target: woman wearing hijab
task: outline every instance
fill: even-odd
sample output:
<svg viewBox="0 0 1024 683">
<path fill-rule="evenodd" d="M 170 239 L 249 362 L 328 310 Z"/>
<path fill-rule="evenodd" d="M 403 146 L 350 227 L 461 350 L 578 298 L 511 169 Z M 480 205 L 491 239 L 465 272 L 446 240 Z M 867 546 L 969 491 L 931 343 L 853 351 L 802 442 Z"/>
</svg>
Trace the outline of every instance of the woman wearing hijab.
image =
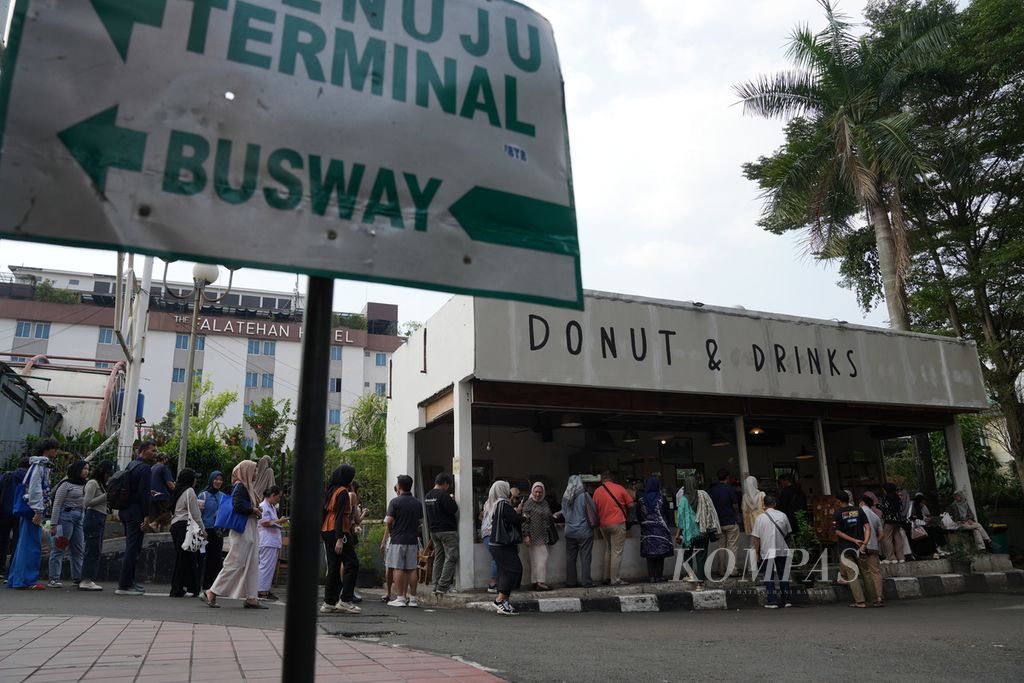
<svg viewBox="0 0 1024 683">
<path fill-rule="evenodd" d="M 565 523 L 566 569 L 566 587 L 577 587 L 581 585 L 577 578 L 577 557 L 579 560 L 579 575 L 585 588 L 593 587 L 591 571 L 594 531 L 590 522 L 597 519 L 595 503 L 587 492 L 579 475 L 571 475 L 562 498 L 562 513 Z"/>
<path fill-rule="evenodd" d="M 687 477 L 684 481 L 683 486 L 677 491 L 676 542 L 680 544 L 685 551 L 685 559 L 693 569 L 698 581 L 705 581 L 704 561 L 709 543 L 707 535 L 702 532 L 697 520 L 697 511 L 699 500 L 695 478 Z"/>
<path fill-rule="evenodd" d="M 744 521 L 744 529 L 748 535 L 752 532 L 757 517 L 765 511 L 764 504 L 765 493 L 759 490 L 757 478 L 753 476 L 749 476 L 744 479 L 743 488 L 742 509 Z"/>
<path fill-rule="evenodd" d="M 517 508 L 512 507 L 510 486 L 507 481 L 499 480 L 492 485 L 491 492 L 496 500 L 492 522 L 492 532 L 490 542 L 491 552 L 498 566 L 498 593 L 493 603 L 498 613 L 504 615 L 514 615 L 518 613 L 512 606 L 509 599 L 513 590 L 520 586 L 523 569 L 518 549 L 522 525 L 528 520 L 520 514 L 523 503 Z"/>
<path fill-rule="evenodd" d="M 928 524 L 930 520 L 930 515 L 924 501 L 924 493 L 916 493 L 910 507 L 909 520 L 911 531 L 909 540 L 911 549 L 916 558 L 922 558 L 938 555 L 938 549 L 934 539 L 928 531 Z"/>
<path fill-rule="evenodd" d="M 269 609 L 258 601 L 259 563 L 257 525 L 261 496 L 255 492 L 253 481 L 257 466 L 254 461 L 244 460 L 233 468 L 231 503 L 234 513 L 247 518 L 244 532 L 230 531 L 231 546 L 222 569 L 211 587 L 200 595 L 210 607 L 219 607 L 215 600 L 221 594 L 230 598 L 245 599 L 243 607 L 253 609 Z"/>
<path fill-rule="evenodd" d="M 664 559 L 672 554 L 673 550 L 672 538 L 666 521 L 669 517 L 668 507 L 660 489 L 660 480 L 656 477 L 650 477 L 646 480 L 644 493 L 638 498 L 641 531 L 640 552 L 647 562 L 649 582 L 654 583 L 664 582 Z"/>
<path fill-rule="evenodd" d="M 541 591 L 547 591 L 551 590 L 546 581 L 546 568 L 548 556 L 549 533 L 554 523 L 552 512 L 546 498 L 546 490 L 544 484 L 536 481 L 531 488 L 531 494 L 523 505 L 523 515 L 529 520 L 523 527 L 523 541 L 529 549 L 530 564 L 534 590 Z"/>
<path fill-rule="evenodd" d="M 85 515 L 83 524 L 84 552 L 79 590 L 92 591 L 100 591 L 104 589 L 94 582 L 97 576 L 108 512 L 107 498 L 105 486 L 107 481 L 113 472 L 113 464 L 109 461 L 102 461 L 92 468 L 91 475 L 84 488 L 84 507 Z"/>
<path fill-rule="evenodd" d="M 358 614 L 362 610 L 354 602 L 354 591 L 359 565 L 353 542 L 353 516 L 356 512 L 352 506 L 351 487 L 356 471 L 352 465 L 344 464 L 336 468 L 330 478 L 323 503 L 321 533 L 327 560 L 327 573 L 324 589 L 324 601 L 319 612 Z"/>
<path fill-rule="evenodd" d="M 70 551 L 71 577 L 76 588 L 80 583 L 84 554 L 85 485 L 89 474 L 89 464 L 81 459 L 70 466 L 65 480 L 59 483 L 54 493 L 51 517 L 52 538 L 49 562 L 49 580 L 48 587 L 57 588 L 62 587 L 61 578 L 63 560 L 66 554 L 65 548 Z"/>
<path fill-rule="evenodd" d="M 223 490 L 224 477 L 220 471 L 216 470 L 209 475 L 207 487 L 198 496 L 199 505 L 202 512 L 203 525 L 207 532 L 205 558 L 202 562 L 202 587 L 204 591 L 210 588 L 223 566 L 223 539 L 227 531 L 223 529 L 215 528 L 217 514 L 221 505 L 230 504 L 230 498 Z"/>
<path fill-rule="evenodd" d="M 43 516 L 49 493 L 49 471 L 53 466 L 50 459 L 55 456 L 59 445 L 55 439 L 50 438 L 41 440 L 36 446 L 35 455 L 29 459 L 29 468 L 24 479 L 25 501 L 33 516 L 21 516 L 18 542 L 7 579 L 7 587 L 12 589 L 45 590 L 45 585 L 38 583 L 41 554 L 41 543 Z"/>
<path fill-rule="evenodd" d="M 200 593 L 200 570 L 201 552 L 187 550 L 182 547 L 186 537 L 190 521 L 204 529 L 202 515 L 194 488 L 196 477 L 194 470 L 185 467 L 178 475 L 170 502 L 172 513 L 170 532 L 176 552 L 170 590 L 170 598 L 184 597 L 187 591 L 197 597 Z"/>
<path fill-rule="evenodd" d="M 968 502 L 963 490 L 959 490 L 954 493 L 954 501 L 951 512 L 954 520 L 959 528 L 972 531 L 976 545 L 979 550 L 984 550 L 991 545 L 991 539 L 980 523 L 977 522 L 975 515 Z"/>
<path fill-rule="evenodd" d="M 493 511 L 497 501 L 495 497 L 493 484 L 487 498 L 480 513 L 481 525 L 480 533 L 483 545 L 487 548 L 489 555 L 491 547 L 489 542 L 492 530 Z M 497 578 L 498 574 L 497 565 L 492 555 L 490 563 L 490 574 L 487 589 L 489 593 L 497 593 Z"/>
</svg>

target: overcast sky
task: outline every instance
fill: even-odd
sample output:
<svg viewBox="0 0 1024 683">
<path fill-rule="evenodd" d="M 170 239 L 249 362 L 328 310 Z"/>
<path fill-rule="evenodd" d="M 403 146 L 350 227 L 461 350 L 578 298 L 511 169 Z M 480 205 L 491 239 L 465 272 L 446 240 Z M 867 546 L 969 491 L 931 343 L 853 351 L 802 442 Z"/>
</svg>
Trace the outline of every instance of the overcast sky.
<svg viewBox="0 0 1024 683">
<path fill-rule="evenodd" d="M 760 74 L 789 67 L 783 57 L 787 38 L 796 24 L 823 25 L 822 10 L 815 0 L 526 0 L 552 23 L 558 44 L 565 85 L 584 284 L 586 288 L 815 317 L 885 325 L 884 307 L 862 315 L 851 292 L 838 287 L 835 269 L 808 259 L 799 238 L 772 236 L 756 226 L 761 204 L 756 187 L 741 176 L 741 164 L 773 151 L 780 144 L 782 123 L 744 117 L 730 86 Z M 448 295 L 340 280 L 336 286 L 335 310 L 360 310 L 366 301 L 397 303 L 401 320 L 425 320 L 446 300 Z M 113 273 L 116 261 L 111 253 L 0 240 L 0 263 Z M 242 269 L 234 280 L 241 286 L 292 291 L 295 276 Z M 864 2 L 843 0 L 839 8 L 859 22 Z M 172 277 L 187 278 L 192 264 L 173 264 Z"/>
</svg>

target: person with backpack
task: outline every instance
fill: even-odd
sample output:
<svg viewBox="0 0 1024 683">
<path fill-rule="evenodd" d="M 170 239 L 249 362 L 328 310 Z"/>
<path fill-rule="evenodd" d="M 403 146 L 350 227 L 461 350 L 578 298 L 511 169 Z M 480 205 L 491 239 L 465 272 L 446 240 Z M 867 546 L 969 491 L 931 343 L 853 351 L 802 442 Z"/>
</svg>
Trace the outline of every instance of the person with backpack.
<svg viewBox="0 0 1024 683">
<path fill-rule="evenodd" d="M 85 486 L 84 493 L 85 516 L 83 525 L 84 535 L 84 558 L 81 571 L 81 582 L 78 590 L 91 591 L 99 591 L 104 589 L 94 582 L 98 575 L 99 560 L 102 553 L 103 540 L 108 513 L 107 495 L 105 486 L 113 470 L 113 462 L 103 461 L 91 468 L 91 475 Z"/>
<path fill-rule="evenodd" d="M 208 590 L 215 580 L 223 565 L 223 540 L 227 530 L 216 527 L 216 521 L 220 507 L 225 504 L 230 505 L 230 498 L 223 490 L 224 477 L 221 471 L 215 470 L 209 475 L 207 487 L 199 494 L 198 499 L 202 514 L 203 525 L 207 532 L 207 543 L 203 565 L 202 586 L 203 590 Z"/>
<path fill-rule="evenodd" d="M 565 524 L 566 570 L 566 587 L 579 587 L 590 588 L 594 586 L 591 576 L 592 552 L 594 536 L 594 530 L 599 524 L 595 503 L 585 489 L 580 475 L 570 475 L 562 500 L 562 513 Z M 577 574 L 577 557 L 579 561 L 579 574 Z"/>
<path fill-rule="evenodd" d="M 84 556 L 84 519 L 85 515 L 84 492 L 86 481 L 89 475 L 89 464 L 83 460 L 74 463 L 69 467 L 66 478 L 59 483 L 53 492 L 51 517 L 52 539 L 49 561 L 49 588 L 62 588 L 61 576 L 64 557 L 69 554 L 71 579 L 76 587 L 80 584 L 82 567 Z"/>
<path fill-rule="evenodd" d="M 25 475 L 23 482 L 16 487 L 14 494 L 13 514 L 19 518 L 19 539 L 7 580 L 7 587 L 11 589 L 44 590 L 46 586 L 38 582 L 41 556 L 42 525 L 47 501 L 49 496 L 49 470 L 54 467 L 50 459 L 56 455 L 59 445 L 55 439 L 47 438 L 37 443 L 34 456 L 30 458 L 28 470 Z"/>
<path fill-rule="evenodd" d="M 0 582 L 4 579 L 8 572 L 8 552 L 13 558 L 13 553 L 18 544 L 20 520 L 13 512 L 15 488 L 22 484 L 29 467 L 29 457 L 25 456 L 20 459 L 18 468 L 3 474 L 0 483 Z"/>
<path fill-rule="evenodd" d="M 115 595 L 138 596 L 145 593 L 144 587 L 135 581 L 136 567 L 141 552 L 144 533 L 150 531 L 151 465 L 155 461 L 157 453 L 157 444 L 151 440 L 141 442 L 138 451 L 138 457 L 123 470 L 113 476 L 108 486 L 108 501 L 118 512 L 123 525 L 125 538 L 125 548 L 118 585 Z"/>
</svg>

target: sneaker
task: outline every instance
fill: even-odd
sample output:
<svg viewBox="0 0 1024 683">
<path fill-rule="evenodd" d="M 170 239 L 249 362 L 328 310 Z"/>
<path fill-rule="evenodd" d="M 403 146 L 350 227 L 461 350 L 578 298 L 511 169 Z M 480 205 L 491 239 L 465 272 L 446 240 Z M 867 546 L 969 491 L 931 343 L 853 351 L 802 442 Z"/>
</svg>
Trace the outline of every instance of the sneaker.
<svg viewBox="0 0 1024 683">
<path fill-rule="evenodd" d="M 142 584 L 136 583 L 133 584 L 133 589 L 142 593 L 145 593 L 145 588 Z"/>
<path fill-rule="evenodd" d="M 325 603 L 320 605 L 319 612 L 322 613 L 334 613 L 338 611 L 337 606 L 333 604 Z"/>
<path fill-rule="evenodd" d="M 407 606 L 411 608 L 418 608 L 419 606 L 416 596 L 410 596 L 408 599 Z"/>
<path fill-rule="evenodd" d="M 487 588 L 487 592 L 496 594 L 498 592 L 497 585 L 495 584 L 493 585 L 488 585 Z"/>
<path fill-rule="evenodd" d="M 503 615 L 514 615 L 518 613 L 512 606 L 508 600 L 506 600 L 499 603 L 497 602 L 494 603 L 497 613 Z"/>
<path fill-rule="evenodd" d="M 126 589 L 118 588 L 115 592 L 116 595 L 139 596 L 143 595 L 145 592 L 144 590 L 140 590 L 134 587 Z"/>
<path fill-rule="evenodd" d="M 628 585 L 628 583 L 627 582 L 620 578 L 612 581 L 611 581 L 609 585 L 614 586 L 621 586 Z"/>
<path fill-rule="evenodd" d="M 351 604 L 353 604 L 357 605 L 362 602 L 363 602 L 363 599 L 361 595 L 354 593 L 353 592 L 353 597 L 351 601 Z"/>
<path fill-rule="evenodd" d="M 765 603 L 764 608 L 769 609 L 776 609 L 780 606 L 776 604 L 766 604 Z"/>
<path fill-rule="evenodd" d="M 789 608 L 793 607 L 792 603 L 788 602 L 786 602 L 783 607 L 785 608 Z"/>
<path fill-rule="evenodd" d="M 102 591 L 103 587 L 90 580 L 91 581 L 84 581 L 79 584 L 78 590 L 89 591 Z"/>
<path fill-rule="evenodd" d="M 349 602 L 339 601 L 335 607 L 334 611 L 349 614 L 357 614 L 361 613 L 361 608 Z"/>
<path fill-rule="evenodd" d="M 406 598 L 402 597 L 397 597 L 386 604 L 390 607 L 407 607 L 407 602 Z"/>
<path fill-rule="evenodd" d="M 60 588 L 63 586 L 62 582 L 56 579 L 51 579 L 47 585 L 50 588 Z"/>
</svg>

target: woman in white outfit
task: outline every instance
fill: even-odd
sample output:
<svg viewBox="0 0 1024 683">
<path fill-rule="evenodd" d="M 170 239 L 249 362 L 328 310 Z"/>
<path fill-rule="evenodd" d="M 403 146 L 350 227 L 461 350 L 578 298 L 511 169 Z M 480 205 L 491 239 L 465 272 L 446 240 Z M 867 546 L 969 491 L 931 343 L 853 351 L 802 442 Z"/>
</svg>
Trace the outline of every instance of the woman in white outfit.
<svg viewBox="0 0 1024 683">
<path fill-rule="evenodd" d="M 261 513 L 261 518 L 259 522 L 259 598 L 264 600 L 277 601 L 277 597 L 271 592 L 271 588 L 282 544 L 281 527 L 287 522 L 287 518 L 279 518 L 276 510 L 282 495 L 281 488 L 275 485 L 265 491 L 265 497 L 260 505 Z"/>
<path fill-rule="evenodd" d="M 256 462 L 247 460 L 239 463 L 232 472 L 232 486 L 231 503 L 234 513 L 246 518 L 245 530 L 240 533 L 232 528 L 229 534 L 231 547 L 224 561 L 224 565 L 210 589 L 203 594 L 204 601 L 211 607 L 220 607 L 215 600 L 219 596 L 245 600 L 243 607 L 254 609 L 269 609 L 258 601 L 259 583 L 259 550 L 257 528 L 257 521 L 261 514 L 259 505 L 262 497 L 255 492 L 254 483 L 257 467 Z"/>
</svg>

